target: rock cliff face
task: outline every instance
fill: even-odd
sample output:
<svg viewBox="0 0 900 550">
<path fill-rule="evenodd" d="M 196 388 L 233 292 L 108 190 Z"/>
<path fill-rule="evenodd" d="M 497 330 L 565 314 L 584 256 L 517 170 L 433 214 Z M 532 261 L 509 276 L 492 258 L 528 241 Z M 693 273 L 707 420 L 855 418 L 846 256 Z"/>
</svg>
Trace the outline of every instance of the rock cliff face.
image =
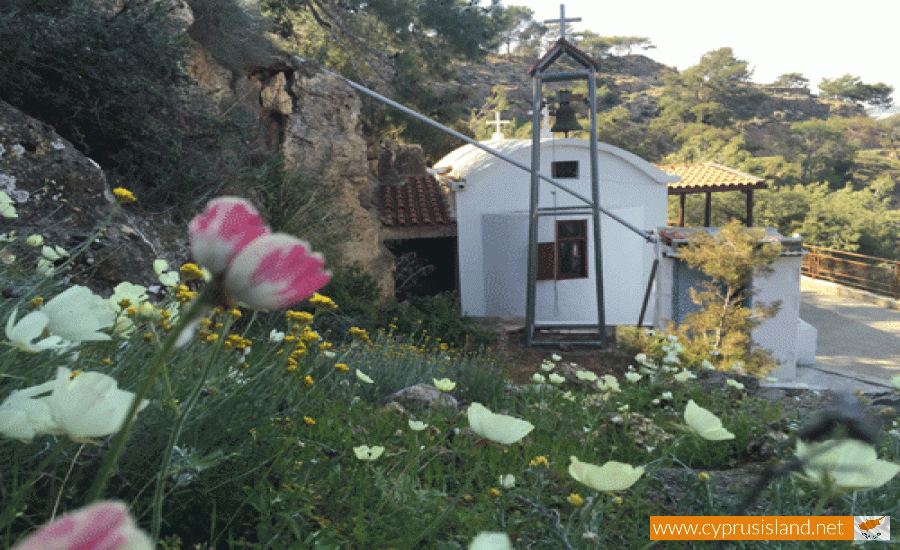
<svg viewBox="0 0 900 550">
<path fill-rule="evenodd" d="M 199 46 L 194 51 L 189 63 L 190 70 L 200 84 L 217 94 L 221 103 L 242 109 L 259 120 L 266 145 L 271 150 L 282 153 L 289 167 L 297 168 L 326 185 L 339 187 L 339 199 L 332 205 L 337 213 L 348 214 L 350 239 L 341 249 L 344 263 L 359 262 L 378 282 L 384 296 L 393 296 L 393 257 L 382 244 L 381 226 L 371 196 L 378 182 L 370 170 L 369 153 L 360 118 L 361 100 L 354 90 L 341 79 L 281 53 L 276 53 L 267 66 L 256 66 L 241 75 L 219 65 Z"/>
</svg>

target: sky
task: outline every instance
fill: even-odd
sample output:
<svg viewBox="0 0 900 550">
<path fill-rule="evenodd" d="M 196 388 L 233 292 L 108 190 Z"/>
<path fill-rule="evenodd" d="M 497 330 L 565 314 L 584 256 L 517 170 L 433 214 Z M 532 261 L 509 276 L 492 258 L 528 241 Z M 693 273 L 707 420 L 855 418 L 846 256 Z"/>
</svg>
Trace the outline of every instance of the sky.
<svg viewBox="0 0 900 550">
<path fill-rule="evenodd" d="M 808 79 L 814 92 L 822 78 L 833 79 L 848 73 L 860 77 L 864 83 L 884 82 L 895 87 L 895 101 L 900 102 L 900 65 L 897 61 L 900 38 L 897 32 L 900 6 L 892 0 L 856 0 L 838 3 L 814 2 L 807 0 L 755 0 L 736 2 L 725 0 L 639 0 L 612 2 L 592 0 L 568 0 L 565 4 L 566 18 L 581 17 L 581 22 L 572 23 L 575 30 L 590 30 L 602 36 L 648 36 L 656 48 L 642 53 L 659 62 L 683 70 L 697 63 L 704 53 L 723 47 L 732 47 L 736 58 L 747 61 L 754 70 L 752 81 L 769 84 L 782 74 L 798 72 Z M 560 2 L 534 0 L 501 0 L 502 5 L 522 5 L 533 9 L 535 20 L 558 19 L 560 15 Z"/>
</svg>

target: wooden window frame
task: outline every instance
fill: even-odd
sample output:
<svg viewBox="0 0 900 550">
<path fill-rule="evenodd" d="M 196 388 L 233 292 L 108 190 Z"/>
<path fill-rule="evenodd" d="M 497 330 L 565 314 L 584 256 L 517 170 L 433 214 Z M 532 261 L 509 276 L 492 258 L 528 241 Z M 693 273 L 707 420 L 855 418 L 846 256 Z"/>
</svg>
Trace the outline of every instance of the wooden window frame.
<svg viewBox="0 0 900 550">
<path fill-rule="evenodd" d="M 587 252 L 587 220 L 557 220 L 555 228 L 556 240 L 552 242 L 538 243 L 538 251 L 536 281 L 583 279 L 588 277 Z M 579 274 L 564 274 L 559 271 L 561 263 L 559 253 L 563 244 L 572 242 L 581 243 L 582 256 Z M 580 237 L 559 238 L 561 223 L 578 223 L 582 229 Z"/>
<path fill-rule="evenodd" d="M 581 279 L 588 277 L 587 260 L 587 220 L 583 219 L 579 220 L 556 220 L 556 277 L 558 280 Z M 560 270 L 561 263 L 560 258 L 561 245 L 568 243 L 582 243 L 581 248 L 582 252 L 580 264 L 580 269 L 578 274 L 563 274 Z M 560 225 L 566 223 L 577 223 L 582 227 L 581 236 L 577 237 L 562 238 L 559 236 L 560 232 Z"/>
</svg>

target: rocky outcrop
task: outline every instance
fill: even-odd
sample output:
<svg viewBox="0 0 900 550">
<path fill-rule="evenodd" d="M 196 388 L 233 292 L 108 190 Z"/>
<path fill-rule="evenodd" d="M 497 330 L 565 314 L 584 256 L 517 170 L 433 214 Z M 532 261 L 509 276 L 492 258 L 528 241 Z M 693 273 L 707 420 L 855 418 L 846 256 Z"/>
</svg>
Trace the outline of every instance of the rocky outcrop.
<svg viewBox="0 0 900 550">
<path fill-rule="evenodd" d="M 242 110 L 246 115 L 259 121 L 261 137 L 269 150 L 281 152 L 288 166 L 299 170 L 329 188 L 337 187 L 337 198 L 332 207 L 347 220 L 350 239 L 341 247 L 342 263 L 349 264 L 357 262 L 376 279 L 384 297 L 393 296 L 393 257 L 382 244 L 381 227 L 372 197 L 377 182 L 370 170 L 369 145 L 364 136 L 360 115 L 362 102 L 356 92 L 340 78 L 321 70 L 313 63 L 305 63 L 282 52 L 274 53 L 266 66 L 258 63 L 242 72 L 223 67 L 203 48 L 197 45 L 187 66 L 202 86 L 212 91 L 225 108 Z"/>
<path fill-rule="evenodd" d="M 145 285 L 157 282 L 152 262 L 160 257 L 173 263 L 185 260 L 185 228 L 160 217 L 132 216 L 128 209 L 117 206 L 101 169 L 96 163 L 79 152 L 49 126 L 0 101 L 0 189 L 13 198 L 18 218 L 3 219 L 2 231 L 6 236 L 12 231 L 16 234 L 1 244 L 16 256 L 16 264 L 26 276 L 34 273 L 42 248 L 25 245 L 24 238 L 39 234 L 47 245 L 60 247 L 70 253 L 85 247 L 59 275 L 72 283 L 85 284 L 106 293 L 122 280 Z M 66 257 L 55 262 L 63 265 Z"/>
</svg>

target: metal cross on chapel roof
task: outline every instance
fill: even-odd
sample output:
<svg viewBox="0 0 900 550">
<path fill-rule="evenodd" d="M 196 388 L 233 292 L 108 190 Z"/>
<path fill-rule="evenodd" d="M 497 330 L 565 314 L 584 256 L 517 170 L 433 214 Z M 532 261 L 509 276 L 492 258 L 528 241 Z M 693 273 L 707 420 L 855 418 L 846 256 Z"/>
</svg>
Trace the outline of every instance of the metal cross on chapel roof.
<svg viewBox="0 0 900 550">
<path fill-rule="evenodd" d="M 582 18 L 565 18 L 565 8 L 564 4 L 560 4 L 560 19 L 545 20 L 544 23 L 560 23 L 560 38 L 564 40 L 566 39 L 566 24 L 570 22 L 580 22 Z"/>
</svg>

